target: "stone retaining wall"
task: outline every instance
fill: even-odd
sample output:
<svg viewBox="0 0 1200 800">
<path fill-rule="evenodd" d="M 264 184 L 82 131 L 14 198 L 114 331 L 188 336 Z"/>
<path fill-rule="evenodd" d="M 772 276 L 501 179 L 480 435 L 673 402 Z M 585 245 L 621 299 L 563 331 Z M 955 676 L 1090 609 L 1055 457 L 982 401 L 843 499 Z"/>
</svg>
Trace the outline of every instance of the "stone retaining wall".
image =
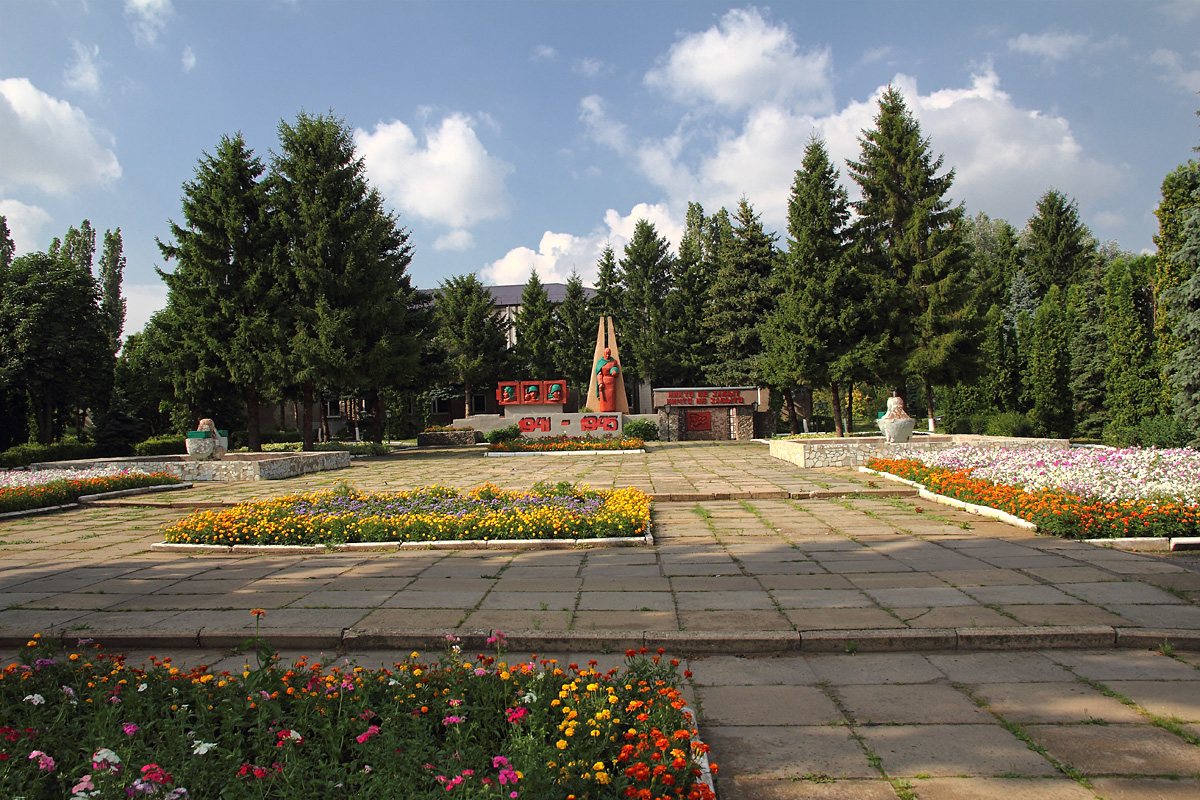
<svg viewBox="0 0 1200 800">
<path fill-rule="evenodd" d="M 473 446 L 476 442 L 476 433 L 473 429 L 466 431 L 450 431 L 422 432 L 417 434 L 417 443 L 419 447 L 450 446 Z"/>
<path fill-rule="evenodd" d="M 872 457 L 904 459 L 913 453 L 948 449 L 966 444 L 986 448 L 1037 448 L 1049 450 L 1067 449 L 1070 445 L 1069 440 L 1010 437 L 993 437 L 977 435 L 922 435 L 917 434 L 906 444 L 888 444 L 883 437 L 856 437 L 798 440 L 772 439 L 769 444 L 770 455 L 804 468 L 831 467 L 853 467 L 865 465 Z"/>
<path fill-rule="evenodd" d="M 316 472 L 350 467 L 350 453 L 343 451 L 319 451 L 321 452 L 265 454 L 229 454 L 221 461 L 192 461 L 183 456 L 139 457 L 34 463 L 30 465 L 30 470 L 57 469 L 87 469 L 115 467 L 145 472 L 165 472 L 186 481 L 241 481 L 278 480 Z"/>
</svg>

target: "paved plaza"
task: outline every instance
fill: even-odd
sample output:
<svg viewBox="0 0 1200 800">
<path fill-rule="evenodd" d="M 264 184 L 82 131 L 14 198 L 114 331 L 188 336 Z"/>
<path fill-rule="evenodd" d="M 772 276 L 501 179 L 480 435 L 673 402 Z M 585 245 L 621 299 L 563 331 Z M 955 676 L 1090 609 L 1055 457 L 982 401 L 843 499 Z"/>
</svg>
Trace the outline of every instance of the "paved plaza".
<svg viewBox="0 0 1200 800">
<path fill-rule="evenodd" d="M 394 651 L 429 650 L 448 631 L 474 643 L 499 628 L 517 649 L 615 665 L 626 647 L 662 647 L 687 659 L 694 676 L 689 692 L 719 765 L 721 798 L 1200 798 L 1200 574 L 1190 562 L 1045 537 L 916 498 L 897 485 L 847 469 L 805 470 L 769 457 L 763 444 L 656 444 L 645 454 L 485 458 L 481 452 L 417 452 L 355 462 L 350 469 L 276 482 L 202 484 L 193 489 L 0 522 L 0 642 L 12 649 L 35 631 L 66 638 L 89 637 L 138 654 L 214 663 L 238 661 L 227 652 L 254 629 L 250 608 L 265 608 L 264 635 L 286 652 L 335 652 L 369 663 L 389 663 Z M 152 554 L 161 527 L 195 508 L 349 483 L 361 489 L 403 489 L 432 484 L 526 489 L 539 480 L 641 488 L 655 495 L 653 547 L 562 550 L 425 550 L 286 556 Z"/>
</svg>

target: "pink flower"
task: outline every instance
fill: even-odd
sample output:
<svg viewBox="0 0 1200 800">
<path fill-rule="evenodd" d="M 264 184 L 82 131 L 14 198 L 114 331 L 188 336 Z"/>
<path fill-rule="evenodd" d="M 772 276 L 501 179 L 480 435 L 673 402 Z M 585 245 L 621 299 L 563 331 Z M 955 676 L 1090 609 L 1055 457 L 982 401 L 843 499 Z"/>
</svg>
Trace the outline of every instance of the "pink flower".
<svg viewBox="0 0 1200 800">
<path fill-rule="evenodd" d="M 443 720 L 443 724 L 447 726 L 453 725 L 459 723 L 464 722 L 466 718 L 457 716 L 448 716 Z"/>
<path fill-rule="evenodd" d="M 496 630 L 493 636 L 489 637 L 486 642 L 489 646 L 494 644 L 498 647 L 502 647 L 506 646 L 506 640 L 502 631 Z"/>
<path fill-rule="evenodd" d="M 145 780 L 151 783 L 158 783 L 167 784 L 173 781 L 172 775 L 156 764 L 152 763 L 144 765 L 141 771 Z"/>
<path fill-rule="evenodd" d="M 77 784 L 72 787 L 72 794 L 79 794 L 86 791 L 95 789 L 90 774 L 86 774 Z"/>
<path fill-rule="evenodd" d="M 43 770 L 49 772 L 53 772 L 55 768 L 55 762 L 53 758 L 40 750 L 36 750 L 31 752 L 28 758 L 32 760 L 36 758 L 38 761 L 38 766 L 39 770 Z"/>
<path fill-rule="evenodd" d="M 358 743 L 365 743 L 372 737 L 379 734 L 380 729 L 378 725 L 371 725 L 364 733 L 355 738 Z"/>
<path fill-rule="evenodd" d="M 462 705 L 465 701 L 461 699 L 449 699 L 448 704 L 452 707 L 456 707 Z"/>
<path fill-rule="evenodd" d="M 137 724 L 131 723 L 123 723 L 122 726 L 124 733 L 131 736 L 137 732 L 140 728 Z"/>
<path fill-rule="evenodd" d="M 515 724 L 519 724 L 523 718 L 529 714 L 529 712 L 527 708 L 523 706 L 506 710 L 507 721 Z"/>
</svg>

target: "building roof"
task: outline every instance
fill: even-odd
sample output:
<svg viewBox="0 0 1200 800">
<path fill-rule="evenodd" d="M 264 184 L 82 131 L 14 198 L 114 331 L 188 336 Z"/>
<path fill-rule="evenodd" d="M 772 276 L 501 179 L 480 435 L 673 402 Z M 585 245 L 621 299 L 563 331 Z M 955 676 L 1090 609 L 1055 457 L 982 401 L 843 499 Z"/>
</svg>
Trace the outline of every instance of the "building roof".
<svg viewBox="0 0 1200 800">
<path fill-rule="evenodd" d="M 495 305 L 499 307 L 521 306 L 521 297 L 526 285 L 503 285 L 486 287 L 491 294 Z M 544 283 L 543 286 L 551 303 L 560 303 L 565 300 L 566 284 L 562 283 Z M 589 299 L 595 294 L 595 289 L 584 287 L 585 297 Z"/>
</svg>

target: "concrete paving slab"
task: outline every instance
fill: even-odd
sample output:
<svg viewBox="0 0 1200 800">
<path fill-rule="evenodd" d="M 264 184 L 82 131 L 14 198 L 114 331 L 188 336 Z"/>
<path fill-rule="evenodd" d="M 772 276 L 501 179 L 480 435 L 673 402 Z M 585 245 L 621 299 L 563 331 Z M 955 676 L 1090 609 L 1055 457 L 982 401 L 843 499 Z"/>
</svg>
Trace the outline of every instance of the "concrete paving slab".
<svg viewBox="0 0 1200 800">
<path fill-rule="evenodd" d="M 968 587 L 963 590 L 980 603 L 991 605 L 1052 605 L 1065 604 L 1069 605 L 1080 604 L 1080 600 L 1055 587 L 1042 585 Z"/>
<path fill-rule="evenodd" d="M 573 611 L 549 610 L 505 610 L 481 609 L 470 614 L 460 627 L 466 630 L 477 630 L 490 631 L 495 630 L 510 631 L 514 630 L 555 631 L 566 631 L 571 629 Z"/>
<path fill-rule="evenodd" d="M 806 608 L 802 609 L 785 609 L 783 613 L 799 631 L 817 631 L 867 629 L 895 629 L 901 624 L 897 618 L 880 608 Z"/>
<path fill-rule="evenodd" d="M 392 590 L 351 590 L 333 591 L 323 588 L 305 595 L 293 603 L 294 607 L 303 608 L 375 608 L 385 603 L 397 593 Z"/>
<path fill-rule="evenodd" d="M 1101 721 L 1107 723 L 1141 723 L 1146 721 L 1137 711 L 1089 686 L 1076 682 L 1030 683 L 1032 682 L 979 684 L 972 687 L 972 692 L 992 710 L 1007 720 L 1020 723 L 1077 723 Z"/>
<path fill-rule="evenodd" d="M 1066 589 L 1072 594 L 1092 603 L 1110 607 L 1115 605 L 1138 604 L 1149 604 L 1168 605 L 1183 604 L 1184 601 L 1167 592 L 1144 583 L 1133 581 L 1110 581 L 1106 582 L 1095 582 L 1073 583 Z"/>
<path fill-rule="evenodd" d="M 932 665 L 925 656 L 912 653 L 890 653 L 886 654 L 866 653 L 855 655 L 818 655 L 807 657 L 809 665 L 820 678 L 834 686 L 865 684 L 923 683 L 944 679 L 943 673 Z"/>
<path fill-rule="evenodd" d="M 758 582 L 765 588 L 769 590 L 791 590 L 856 589 L 855 585 L 851 582 L 848 576 L 825 574 L 814 574 L 810 575 L 770 575 L 758 576 Z"/>
<path fill-rule="evenodd" d="M 527 610 L 574 611 L 578 592 L 513 592 L 494 589 L 479 604 L 479 610 Z"/>
<path fill-rule="evenodd" d="M 653 611 L 649 612 L 637 611 L 614 612 L 608 611 L 581 611 L 576 612 L 571 626 L 573 630 L 580 632 L 618 630 L 659 631 L 679 632 L 679 622 L 674 611 Z"/>
<path fill-rule="evenodd" d="M 865 753 L 844 726 L 831 727 L 813 726 L 794 727 L 734 726 L 710 726 L 701 724 L 701 738 L 712 748 L 710 752 L 722 753 L 721 760 L 717 761 L 722 771 L 731 775 L 753 775 L 757 779 L 802 779 L 806 776 L 826 776 L 837 779 L 853 778 L 878 779 L 879 773 L 869 763 Z"/>
<path fill-rule="evenodd" d="M 911 782 L 920 800 L 1094 800 L 1095 794 L 1076 782 L 1065 778 L 1036 778 L 1032 779 L 998 778 L 915 778 Z"/>
<path fill-rule="evenodd" d="M 779 685 L 802 686 L 816 684 L 821 680 L 808 664 L 805 658 L 798 656 L 764 657 L 751 658 L 736 656 L 708 655 L 689 659 L 689 664 L 695 676 L 693 681 L 699 686 L 746 686 Z"/>
<path fill-rule="evenodd" d="M 1200 629 L 1200 605 L 1141 605 L 1113 604 L 1106 607 L 1125 619 L 1129 623 L 1150 627 L 1171 628 L 1194 630 Z"/>
<path fill-rule="evenodd" d="M 904 684 L 900 685 L 850 685 L 836 687 L 835 692 L 851 721 L 858 725 L 909 724 L 988 724 L 994 721 L 992 716 L 978 706 L 962 693 L 945 684 Z"/>
<path fill-rule="evenodd" d="M 675 605 L 672 593 L 667 591 L 585 591 L 580 595 L 578 607 L 579 611 L 652 611 L 675 612 Z"/>
<path fill-rule="evenodd" d="M 697 692 L 706 725 L 761 726 L 804 726 L 837 724 L 843 721 L 842 715 L 835 704 L 816 686 L 736 686 L 726 685 L 698 687 Z"/>
<path fill-rule="evenodd" d="M 921 588 L 946 588 L 947 583 L 927 573 L 862 573 L 846 575 L 844 579 L 856 587 L 862 589 L 898 589 Z"/>
<path fill-rule="evenodd" d="M 731 631 L 790 631 L 794 629 L 792 622 L 780 612 L 772 610 L 706 610 L 698 611 L 680 610 L 678 614 L 681 631 L 708 630 Z"/>
<path fill-rule="evenodd" d="M 1037 626 L 1108 625 L 1112 626 L 1127 625 L 1131 622 L 1121 616 L 1091 605 L 1063 605 L 1020 604 L 1016 605 L 1001 605 L 997 608 L 1003 613 L 1008 614 L 1027 625 Z"/>
<path fill-rule="evenodd" d="M 486 592 L 482 590 L 475 590 L 457 591 L 453 590 L 435 591 L 414 591 L 406 589 L 397 593 L 379 606 L 383 608 L 448 608 L 473 609 L 483 598 Z"/>
<path fill-rule="evenodd" d="M 989 652 L 985 653 L 938 653 L 925 655 L 925 659 L 951 682 L 967 684 L 1051 682 L 1071 682 L 1076 678 L 1052 660 L 1041 653 Z"/>
<path fill-rule="evenodd" d="M 358 629 L 390 631 L 423 630 L 450 630 L 456 628 L 467 615 L 466 611 L 458 609 L 438 609 L 378 609 L 369 613 L 357 622 L 354 627 Z"/>
<path fill-rule="evenodd" d="M 884 607 L 906 607 L 921 606 L 930 607 L 973 606 L 977 605 L 976 600 L 959 590 L 951 587 L 939 588 L 867 588 L 862 591 Z"/>
<path fill-rule="evenodd" d="M 912 628 L 965 628 L 988 627 L 1024 627 L 1023 623 L 1005 616 L 991 609 L 976 605 L 970 606 L 904 608 L 893 608 L 892 613 Z"/>
<path fill-rule="evenodd" d="M 1186 722 L 1200 722 L 1200 685 L 1170 681 L 1140 680 L 1106 680 L 1103 685 L 1135 702 L 1138 706 L 1155 715 L 1166 718 L 1172 718 Z"/>
<path fill-rule="evenodd" d="M 841 780 L 817 773 L 812 773 L 806 778 L 802 777 L 785 780 L 760 778 L 756 776 L 721 777 L 718 783 L 718 793 L 721 800 L 848 800 L 895 800 L 897 796 L 890 782 L 882 780 Z"/>
<path fill-rule="evenodd" d="M 783 609 L 800 609 L 871 608 L 876 606 L 875 602 L 861 591 L 857 590 L 823 589 L 825 590 L 773 590 L 771 594 Z"/>
<path fill-rule="evenodd" d="M 1124 680 L 1200 681 L 1200 671 L 1189 665 L 1154 652 L 1125 650 L 1121 651 L 1097 652 L 1062 650 L 1046 651 L 1047 657 L 1086 678 L 1103 682 Z M 1200 692 L 1200 683 L 1194 683 L 1196 690 Z"/>
<path fill-rule="evenodd" d="M 1047 725 L 1031 725 L 1025 729 L 1030 736 L 1056 758 L 1071 764 L 1088 775 L 1170 775 L 1194 777 L 1200 775 L 1200 749 L 1164 730 L 1150 725 L 1069 726 Z"/>
<path fill-rule="evenodd" d="M 998 724 L 960 725 L 856 726 L 856 731 L 863 737 L 866 747 L 880 758 L 883 768 L 890 777 L 912 778 L 918 776 L 942 777 L 965 776 L 991 777 L 1017 775 L 1024 776 L 1044 776 L 1058 774 L 1053 766 Z"/>
<path fill-rule="evenodd" d="M 692 592 L 678 591 L 674 593 L 676 605 L 681 611 L 726 610 L 757 610 L 776 609 L 776 604 L 764 589 L 757 591 L 708 591 Z"/>
<path fill-rule="evenodd" d="M 1097 778 L 1092 780 L 1093 786 L 1098 795 L 1106 800 L 1193 800 L 1200 795 L 1200 780 L 1196 779 L 1126 778 Z"/>
</svg>

